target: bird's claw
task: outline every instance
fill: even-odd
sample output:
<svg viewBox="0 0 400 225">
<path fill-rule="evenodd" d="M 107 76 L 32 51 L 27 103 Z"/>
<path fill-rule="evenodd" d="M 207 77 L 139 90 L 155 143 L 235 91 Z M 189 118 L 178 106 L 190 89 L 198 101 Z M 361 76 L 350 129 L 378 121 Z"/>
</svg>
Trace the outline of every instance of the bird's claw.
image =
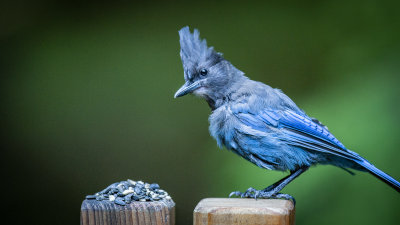
<svg viewBox="0 0 400 225">
<path fill-rule="evenodd" d="M 229 199 L 230 198 L 233 196 L 237 196 L 237 197 L 241 196 L 242 193 L 238 191 L 233 191 L 235 192 L 231 192 L 229 195 Z"/>
<path fill-rule="evenodd" d="M 292 201 L 295 206 L 296 202 L 296 201 L 294 197 L 288 194 L 278 193 L 274 196 L 274 198 L 279 199 L 284 199 Z"/>
<path fill-rule="evenodd" d="M 235 191 L 230 193 L 229 198 L 233 197 L 231 196 L 236 196 L 242 198 L 253 198 L 257 200 L 258 198 L 261 199 L 282 199 L 291 200 L 294 204 L 296 203 L 295 198 L 288 194 L 279 193 L 275 193 L 271 191 L 257 190 L 253 188 L 250 187 L 250 188 L 245 191 L 246 192 Z"/>
<path fill-rule="evenodd" d="M 236 196 L 242 198 L 255 198 L 255 200 L 258 196 L 260 191 L 259 191 L 255 189 L 250 187 L 251 188 L 248 188 L 245 192 L 235 191 L 230 193 L 229 197 Z"/>
</svg>

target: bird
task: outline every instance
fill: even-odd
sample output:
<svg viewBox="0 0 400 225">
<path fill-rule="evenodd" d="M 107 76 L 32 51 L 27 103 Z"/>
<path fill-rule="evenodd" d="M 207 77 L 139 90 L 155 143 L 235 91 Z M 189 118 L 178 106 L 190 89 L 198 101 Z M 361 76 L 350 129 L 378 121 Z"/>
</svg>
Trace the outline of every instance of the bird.
<svg viewBox="0 0 400 225">
<path fill-rule="evenodd" d="M 205 100 L 208 104 L 212 111 L 209 117 L 209 132 L 220 148 L 224 147 L 261 168 L 278 171 L 289 172 L 287 176 L 262 190 L 258 190 L 251 187 L 244 192 L 236 191 L 230 193 L 229 197 L 235 196 L 245 198 L 270 198 L 295 200 L 291 195 L 282 193 L 281 190 L 288 184 L 311 167 L 318 164 L 333 165 L 352 173 L 351 169 L 370 173 L 396 190 L 400 193 L 400 183 L 396 180 L 376 167 L 358 154 L 348 149 L 318 120 L 309 116 L 279 89 L 273 88 L 261 82 L 251 80 L 241 71 L 224 58 L 222 53 L 215 51 L 213 47 L 208 47 L 206 40 L 200 38 L 200 32 L 195 28 L 191 33 L 190 28 L 186 26 L 179 30 L 180 54 L 184 72 L 184 85 L 175 92 L 174 99 L 191 93 Z"/>
</svg>

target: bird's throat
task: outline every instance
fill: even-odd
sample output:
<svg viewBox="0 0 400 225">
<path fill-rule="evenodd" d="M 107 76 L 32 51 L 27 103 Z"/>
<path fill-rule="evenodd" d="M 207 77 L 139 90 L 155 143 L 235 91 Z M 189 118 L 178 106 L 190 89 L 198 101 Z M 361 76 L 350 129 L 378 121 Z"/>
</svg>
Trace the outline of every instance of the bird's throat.
<svg viewBox="0 0 400 225">
<path fill-rule="evenodd" d="M 211 98 L 207 96 L 206 95 L 205 99 L 212 111 L 214 111 L 216 108 L 216 102 Z"/>
</svg>

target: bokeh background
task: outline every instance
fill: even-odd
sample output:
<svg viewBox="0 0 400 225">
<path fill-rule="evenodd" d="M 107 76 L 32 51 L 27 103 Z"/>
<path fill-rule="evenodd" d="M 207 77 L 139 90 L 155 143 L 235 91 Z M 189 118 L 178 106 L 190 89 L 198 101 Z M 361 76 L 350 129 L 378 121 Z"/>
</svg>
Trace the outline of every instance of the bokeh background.
<svg viewBox="0 0 400 225">
<path fill-rule="evenodd" d="M 252 78 L 281 89 L 311 116 L 318 118 L 349 148 L 359 153 L 396 178 L 400 179 L 399 147 L 400 123 L 399 115 L 400 19 L 395 1 L 353 1 L 341 0 L 284 2 L 280 1 L 251 3 L 242 1 L 198 2 L 160 1 L 153 2 L 111 1 L 107 2 L 53 1 L 40 0 L 36 1 L 10 1 L 0 6 L 0 44 L 2 148 L 2 195 L 8 217 L 14 220 L 13 224 L 79 224 L 80 203 L 86 194 L 93 194 L 113 182 L 129 178 L 158 183 L 172 195 L 177 205 L 177 224 L 192 224 L 192 212 L 197 202 L 206 197 L 226 197 L 231 191 L 265 187 L 287 174 L 261 169 L 225 150 L 220 150 L 208 133 L 208 117 L 210 110 L 205 102 L 194 97 L 173 99 L 173 94 L 183 83 L 183 73 L 179 55 L 178 29 L 186 25 L 200 29 L 202 36 L 236 66 Z M 398 193 L 369 174 L 362 173 L 352 176 L 340 169 L 330 166 L 314 167 L 283 190 L 297 198 L 297 224 L 397 224 L 400 207 Z"/>
</svg>

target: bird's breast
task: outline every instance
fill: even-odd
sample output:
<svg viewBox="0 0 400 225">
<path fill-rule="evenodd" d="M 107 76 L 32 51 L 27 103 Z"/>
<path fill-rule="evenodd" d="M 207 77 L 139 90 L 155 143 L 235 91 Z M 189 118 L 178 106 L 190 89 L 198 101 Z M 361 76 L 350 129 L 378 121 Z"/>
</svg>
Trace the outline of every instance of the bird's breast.
<svg viewBox="0 0 400 225">
<path fill-rule="evenodd" d="M 209 131 L 211 135 L 211 136 L 215 138 L 217 142 L 219 147 L 221 148 L 224 146 L 229 149 L 231 150 L 236 148 L 236 145 L 234 139 L 235 122 L 234 120 L 236 119 L 230 111 L 228 107 L 220 107 L 213 111 L 209 118 L 210 127 L 209 125 Z"/>
</svg>

